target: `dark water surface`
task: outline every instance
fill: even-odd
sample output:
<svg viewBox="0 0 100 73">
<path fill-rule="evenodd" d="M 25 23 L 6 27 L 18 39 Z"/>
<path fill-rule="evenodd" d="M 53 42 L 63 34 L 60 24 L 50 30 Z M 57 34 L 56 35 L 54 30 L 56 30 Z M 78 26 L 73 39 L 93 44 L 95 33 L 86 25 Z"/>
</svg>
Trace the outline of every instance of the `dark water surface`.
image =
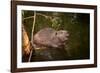
<svg viewBox="0 0 100 73">
<path fill-rule="evenodd" d="M 66 30 L 70 33 L 68 41 L 66 42 L 66 46 L 65 46 L 61 48 L 50 48 L 39 50 L 37 50 L 33 51 L 32 58 L 31 56 L 31 61 L 46 61 L 63 60 L 72 60 L 85 59 L 89 59 L 90 57 L 90 51 L 89 53 L 90 49 L 90 44 L 89 40 L 90 32 L 89 34 L 90 30 L 89 32 L 90 24 L 90 15 L 87 13 L 67 13 L 51 12 L 44 12 L 40 11 L 42 12 L 35 12 L 37 13 L 36 18 L 35 29 L 34 34 L 38 32 L 39 30 L 44 28 L 47 27 L 54 28 L 56 30 Z M 27 19 L 23 21 L 23 23 L 28 34 L 30 41 L 31 39 L 31 32 L 32 28 L 33 20 L 32 18 L 28 19 Z M 28 16 L 32 16 L 34 15 L 34 11 L 21 11 L 24 12 L 23 18 L 30 17 Z M 23 57 L 23 61 L 28 61 L 25 59 L 29 57 L 25 56 Z M 41 14 L 43 15 L 40 15 Z"/>
</svg>

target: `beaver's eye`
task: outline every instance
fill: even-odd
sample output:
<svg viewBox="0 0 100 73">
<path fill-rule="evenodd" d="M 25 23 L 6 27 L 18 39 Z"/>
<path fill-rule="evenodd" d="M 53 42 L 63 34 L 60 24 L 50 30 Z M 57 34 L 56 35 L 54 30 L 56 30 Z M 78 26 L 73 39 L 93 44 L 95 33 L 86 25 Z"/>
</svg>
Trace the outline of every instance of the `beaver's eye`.
<svg viewBox="0 0 100 73">
<path fill-rule="evenodd" d="M 57 35 L 57 32 L 54 34 Z"/>
</svg>

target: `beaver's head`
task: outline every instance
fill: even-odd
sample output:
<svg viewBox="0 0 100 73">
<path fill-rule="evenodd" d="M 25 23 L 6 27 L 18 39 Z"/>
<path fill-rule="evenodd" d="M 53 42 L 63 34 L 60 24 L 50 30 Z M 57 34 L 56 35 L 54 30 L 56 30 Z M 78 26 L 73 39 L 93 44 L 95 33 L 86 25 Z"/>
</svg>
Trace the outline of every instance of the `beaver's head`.
<svg viewBox="0 0 100 73">
<path fill-rule="evenodd" d="M 67 32 L 69 31 L 64 30 L 60 30 L 56 32 L 56 37 L 62 42 L 64 42 L 68 40 L 69 33 Z"/>
</svg>

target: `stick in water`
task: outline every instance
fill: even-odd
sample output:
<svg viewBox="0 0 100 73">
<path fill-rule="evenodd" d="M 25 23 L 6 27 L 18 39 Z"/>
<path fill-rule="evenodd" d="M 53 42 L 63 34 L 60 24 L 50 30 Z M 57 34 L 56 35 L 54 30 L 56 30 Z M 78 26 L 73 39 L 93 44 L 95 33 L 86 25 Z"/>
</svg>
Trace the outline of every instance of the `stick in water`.
<svg viewBox="0 0 100 73">
<path fill-rule="evenodd" d="M 31 35 L 31 43 L 33 47 L 33 41 L 32 43 L 33 39 L 34 30 L 36 18 L 36 11 L 34 11 L 34 15 L 33 24 Z M 28 61 L 29 62 L 30 62 L 32 55 L 33 49 L 31 49 L 30 55 Z"/>
</svg>

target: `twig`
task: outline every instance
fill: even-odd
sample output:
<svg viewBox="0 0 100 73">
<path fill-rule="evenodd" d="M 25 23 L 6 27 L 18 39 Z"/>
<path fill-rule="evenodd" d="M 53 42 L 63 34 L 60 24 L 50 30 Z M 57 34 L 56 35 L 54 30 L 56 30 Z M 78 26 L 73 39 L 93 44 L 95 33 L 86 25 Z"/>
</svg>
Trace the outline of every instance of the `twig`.
<svg viewBox="0 0 100 73">
<path fill-rule="evenodd" d="M 34 16 L 32 29 L 31 36 L 31 42 L 33 41 L 33 37 L 35 24 L 36 20 L 36 12 L 34 10 Z M 34 43 L 32 43 L 32 44 L 33 44 Z"/>
<path fill-rule="evenodd" d="M 31 49 L 28 61 L 29 63 L 31 60 L 33 49 Z"/>
<path fill-rule="evenodd" d="M 34 30 L 36 19 L 36 12 L 34 10 L 34 16 L 32 29 L 31 36 L 31 43 L 33 47 L 33 38 Z M 33 48 L 30 53 L 30 54 L 28 62 L 30 62 L 32 56 Z"/>
<path fill-rule="evenodd" d="M 34 18 L 34 16 L 28 16 L 30 17 L 23 18 L 23 20 L 30 19 L 30 18 Z"/>
<path fill-rule="evenodd" d="M 49 16 L 39 13 L 36 14 L 39 15 L 46 17 L 44 18 L 46 18 L 53 19 L 51 18 L 53 17 Z"/>
<path fill-rule="evenodd" d="M 46 18 L 53 19 L 51 18 L 53 17 L 49 16 L 39 13 L 35 14 L 38 15 L 40 15 Z M 23 18 L 23 20 L 34 18 L 34 16 L 28 16 L 30 17 Z"/>
</svg>

